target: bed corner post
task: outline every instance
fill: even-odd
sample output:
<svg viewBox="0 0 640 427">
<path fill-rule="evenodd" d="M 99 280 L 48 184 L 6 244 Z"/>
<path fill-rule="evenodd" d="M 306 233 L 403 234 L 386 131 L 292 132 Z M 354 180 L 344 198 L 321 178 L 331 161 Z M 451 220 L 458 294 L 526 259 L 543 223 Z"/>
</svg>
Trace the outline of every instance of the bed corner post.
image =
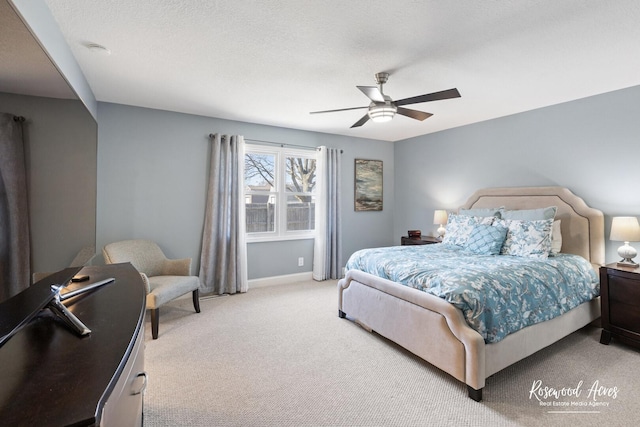
<svg viewBox="0 0 640 427">
<path fill-rule="evenodd" d="M 478 389 L 474 389 L 474 388 L 468 385 L 467 384 L 468 396 L 476 402 L 480 402 L 482 399 L 482 392 L 483 388 Z"/>
</svg>

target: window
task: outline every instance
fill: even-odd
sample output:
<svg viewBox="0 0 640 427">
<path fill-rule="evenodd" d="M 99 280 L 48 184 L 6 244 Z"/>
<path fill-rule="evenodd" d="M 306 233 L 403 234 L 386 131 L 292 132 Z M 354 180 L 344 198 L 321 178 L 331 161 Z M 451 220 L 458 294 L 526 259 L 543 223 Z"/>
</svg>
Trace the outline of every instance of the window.
<svg viewBox="0 0 640 427">
<path fill-rule="evenodd" d="M 315 151 L 253 145 L 246 144 L 244 181 L 247 237 L 249 241 L 309 238 L 313 237 L 315 221 L 316 155 Z"/>
</svg>

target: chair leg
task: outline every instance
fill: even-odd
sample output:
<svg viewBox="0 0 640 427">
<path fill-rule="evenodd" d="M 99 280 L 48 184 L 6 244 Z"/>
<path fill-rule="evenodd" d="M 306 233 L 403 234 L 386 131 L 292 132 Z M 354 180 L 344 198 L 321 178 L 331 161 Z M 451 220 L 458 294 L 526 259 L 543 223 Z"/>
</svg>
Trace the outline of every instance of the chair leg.
<svg viewBox="0 0 640 427">
<path fill-rule="evenodd" d="M 194 308 L 196 312 L 196 313 L 200 313 L 199 296 L 199 290 L 197 289 L 192 292 L 192 296 Z"/>
<path fill-rule="evenodd" d="M 154 340 L 158 338 L 159 313 L 159 308 L 155 308 L 157 309 L 151 309 L 151 315 L 152 333 L 152 337 Z"/>
</svg>

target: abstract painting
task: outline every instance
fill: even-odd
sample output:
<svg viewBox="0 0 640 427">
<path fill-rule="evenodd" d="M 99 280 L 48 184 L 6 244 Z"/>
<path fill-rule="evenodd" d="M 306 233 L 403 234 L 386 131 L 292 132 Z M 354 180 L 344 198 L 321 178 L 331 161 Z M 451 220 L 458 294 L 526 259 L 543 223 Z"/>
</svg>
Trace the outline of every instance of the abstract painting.
<svg viewBox="0 0 640 427">
<path fill-rule="evenodd" d="M 380 160 L 355 159 L 355 211 L 382 211 L 383 207 L 383 162 Z"/>
</svg>

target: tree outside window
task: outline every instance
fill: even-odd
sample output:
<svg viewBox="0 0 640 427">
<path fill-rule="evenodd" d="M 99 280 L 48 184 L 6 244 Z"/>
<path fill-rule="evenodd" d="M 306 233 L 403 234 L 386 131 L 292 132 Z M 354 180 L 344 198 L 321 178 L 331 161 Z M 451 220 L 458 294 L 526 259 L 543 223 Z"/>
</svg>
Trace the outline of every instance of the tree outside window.
<svg viewBox="0 0 640 427">
<path fill-rule="evenodd" d="M 315 205 L 316 165 L 315 152 L 274 148 L 247 146 L 245 157 L 245 192 L 247 231 L 250 236 L 269 235 L 275 238 L 300 237 L 301 233 L 309 235 L 315 224 Z"/>
</svg>

